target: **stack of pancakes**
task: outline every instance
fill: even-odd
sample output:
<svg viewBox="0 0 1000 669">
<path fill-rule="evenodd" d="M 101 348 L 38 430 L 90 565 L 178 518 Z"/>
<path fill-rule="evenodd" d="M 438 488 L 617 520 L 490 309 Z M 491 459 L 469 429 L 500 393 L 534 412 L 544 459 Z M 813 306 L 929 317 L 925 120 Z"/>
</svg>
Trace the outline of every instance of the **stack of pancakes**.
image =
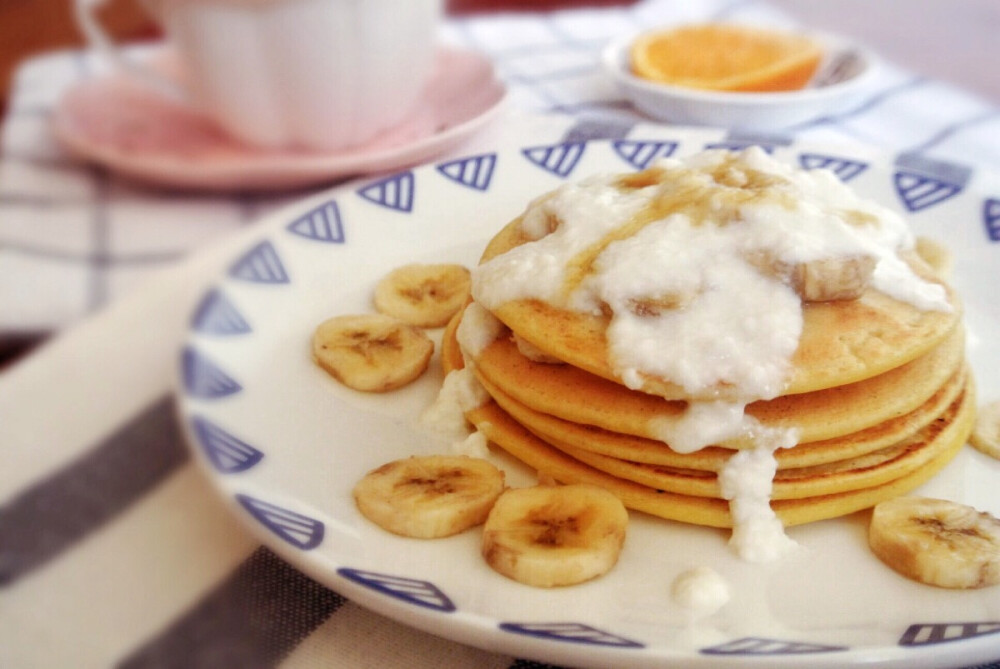
<svg viewBox="0 0 1000 669">
<path fill-rule="evenodd" d="M 796 428 L 798 445 L 774 452 L 778 465 L 771 494 L 771 507 L 786 526 L 845 515 L 910 491 L 928 480 L 955 456 L 970 434 L 975 408 L 973 381 L 965 361 L 963 332 L 957 298 L 934 268 L 911 251 L 903 257 L 917 276 L 945 287 L 952 310 L 923 310 L 868 287 L 858 298 L 803 303 L 803 326 L 784 391 L 776 398 L 751 402 L 744 411 L 765 427 Z M 669 380 L 646 376 L 640 388 L 628 388 L 609 365 L 607 334 L 610 314 L 575 311 L 537 299 L 514 299 L 488 311 L 500 323 L 500 335 L 475 351 L 463 350 L 455 334 L 464 315 L 459 313 L 446 330 L 441 348 L 445 372 L 468 366 L 491 399 L 465 415 L 494 444 L 543 474 L 565 483 L 590 482 L 616 493 L 627 506 L 667 519 L 718 527 L 734 525 L 717 476 L 735 451 L 755 446 L 740 439 L 683 453 L 661 439 L 664 425 L 678 422 L 691 402 L 700 400 Z M 482 257 L 482 263 L 530 240 L 525 237 L 519 217 L 493 237 Z M 725 397 L 725 388 L 715 389 L 710 399 Z"/>
</svg>

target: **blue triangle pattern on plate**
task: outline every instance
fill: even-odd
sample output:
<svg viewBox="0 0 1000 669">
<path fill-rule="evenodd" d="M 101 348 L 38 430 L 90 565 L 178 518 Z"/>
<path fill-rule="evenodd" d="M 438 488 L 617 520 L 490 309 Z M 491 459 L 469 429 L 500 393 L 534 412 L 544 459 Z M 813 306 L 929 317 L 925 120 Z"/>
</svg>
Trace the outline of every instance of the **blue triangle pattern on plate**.
<svg viewBox="0 0 1000 669">
<path fill-rule="evenodd" d="M 280 284 L 289 282 L 289 278 L 274 246 L 269 241 L 263 241 L 258 244 L 240 258 L 231 266 L 229 273 L 233 278 L 256 283 Z"/>
<path fill-rule="evenodd" d="M 276 535 L 288 543 L 303 550 L 310 550 L 320 545 L 324 536 L 325 528 L 322 522 L 306 516 L 243 494 L 237 494 L 236 499 L 252 516 Z"/>
<path fill-rule="evenodd" d="M 806 153 L 799 156 L 800 165 L 805 169 L 828 169 L 834 172 L 842 182 L 846 182 L 862 173 L 868 167 L 867 163 L 861 161 L 822 154 Z"/>
<path fill-rule="evenodd" d="M 643 644 L 584 624 L 567 622 L 553 623 L 507 623 L 499 624 L 501 630 L 533 637 L 565 642 L 626 648 L 642 648 Z"/>
<path fill-rule="evenodd" d="M 522 153 L 529 161 L 547 171 L 561 178 L 567 178 L 579 162 L 585 152 L 586 142 L 571 142 L 554 145 L 539 146 L 522 149 Z"/>
<path fill-rule="evenodd" d="M 286 228 L 292 233 L 311 240 L 327 243 L 343 243 L 345 239 L 340 211 L 336 201 L 331 200 L 291 222 Z"/>
<path fill-rule="evenodd" d="M 221 335 L 230 335 L 245 334 L 252 331 L 251 327 L 241 314 L 219 289 L 212 289 L 205 296 L 199 304 L 192 318 L 192 328 L 196 331 L 208 334 Z"/>
<path fill-rule="evenodd" d="M 497 159 L 496 152 L 449 161 L 438 165 L 436 170 L 449 179 L 465 186 L 481 191 L 487 191 L 491 181 Z"/>
<path fill-rule="evenodd" d="M 716 646 L 701 649 L 700 653 L 712 655 L 752 656 L 826 653 L 844 651 L 847 647 L 755 637 L 746 637 Z"/>
<path fill-rule="evenodd" d="M 235 394 L 242 390 L 242 386 L 224 371 L 193 348 L 187 346 L 182 353 L 182 372 L 184 387 L 189 396 L 205 399 L 215 399 Z"/>
<path fill-rule="evenodd" d="M 1000 621 L 992 621 L 990 622 L 936 623 L 910 625 L 899 641 L 899 645 L 907 647 L 932 645 L 1000 633 Z"/>
<path fill-rule="evenodd" d="M 991 199 L 985 200 L 983 208 L 983 216 L 987 234 L 989 239 L 994 242 L 1000 242 L 1000 199 Z"/>
<path fill-rule="evenodd" d="M 676 150 L 678 143 L 670 141 L 616 140 L 612 145 L 616 153 L 628 163 L 641 170 L 646 168 L 655 160 L 668 157 Z"/>
<path fill-rule="evenodd" d="M 368 571 L 349 568 L 342 568 L 337 571 L 342 576 L 366 587 L 415 605 L 444 612 L 451 612 L 456 610 L 454 603 L 436 586 L 430 582 Z"/>
<path fill-rule="evenodd" d="M 961 185 L 913 172 L 899 171 L 894 174 L 895 189 L 909 212 L 916 212 L 938 204 L 958 194 L 962 189 Z"/>
<path fill-rule="evenodd" d="M 394 210 L 407 213 L 412 212 L 414 201 L 415 181 L 412 170 L 394 175 L 361 188 L 357 192 L 362 198 L 381 206 Z"/>
<path fill-rule="evenodd" d="M 222 473 L 231 474 L 245 471 L 253 467 L 264 457 L 264 453 L 224 430 L 206 419 L 197 416 L 192 419 L 192 426 L 199 443 L 215 469 Z"/>
</svg>

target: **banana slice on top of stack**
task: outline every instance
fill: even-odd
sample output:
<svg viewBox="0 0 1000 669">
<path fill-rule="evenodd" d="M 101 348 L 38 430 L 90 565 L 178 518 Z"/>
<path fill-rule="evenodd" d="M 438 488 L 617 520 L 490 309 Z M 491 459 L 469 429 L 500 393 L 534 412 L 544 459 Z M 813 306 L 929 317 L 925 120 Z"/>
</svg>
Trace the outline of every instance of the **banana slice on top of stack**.
<svg viewBox="0 0 1000 669">
<path fill-rule="evenodd" d="M 859 197 L 830 172 L 800 170 L 752 147 L 740 152 L 708 151 L 683 159 L 668 159 L 639 173 L 595 176 L 540 197 L 492 238 L 472 274 L 472 302 L 446 327 L 441 355 L 446 372 L 474 376 L 490 399 L 465 414 L 491 441 L 538 471 L 561 482 L 595 484 L 617 495 L 629 507 L 672 520 L 733 529 L 731 543 L 745 560 L 771 560 L 791 548 L 784 527 L 848 514 L 913 490 L 951 461 L 970 434 L 975 412 L 974 382 L 965 361 L 960 301 L 944 277 L 940 252 L 925 261 L 906 222 L 891 210 Z"/>
</svg>

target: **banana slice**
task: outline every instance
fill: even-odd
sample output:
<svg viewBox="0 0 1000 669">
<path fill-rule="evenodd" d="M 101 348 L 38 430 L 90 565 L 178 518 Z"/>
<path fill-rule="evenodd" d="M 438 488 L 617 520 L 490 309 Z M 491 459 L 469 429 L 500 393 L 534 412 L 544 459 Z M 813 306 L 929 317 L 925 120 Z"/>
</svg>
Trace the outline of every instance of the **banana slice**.
<svg viewBox="0 0 1000 669">
<path fill-rule="evenodd" d="M 317 364 L 343 384 L 357 390 L 372 392 L 384 392 L 398 388 L 416 379 L 427 369 L 434 347 L 433 343 L 423 331 L 384 314 L 338 316 L 325 321 L 316 328 L 312 340 L 312 355 Z"/>
<path fill-rule="evenodd" d="M 445 325 L 450 319 L 466 302 L 470 292 L 471 276 L 468 268 L 455 264 L 409 264 L 395 269 L 381 279 L 376 286 L 374 300 L 375 307 L 378 311 L 419 327 L 433 328 Z"/>
<path fill-rule="evenodd" d="M 482 556 L 494 570 L 518 582 L 538 587 L 564 586 L 583 582 L 604 574 L 616 564 L 625 539 L 628 517 L 625 507 L 617 497 L 602 488 L 585 484 L 561 486 L 540 486 L 507 490 L 496 502 L 484 526 L 481 547 Z"/>
<path fill-rule="evenodd" d="M 456 534 L 485 521 L 494 503 L 505 488 L 505 477 L 503 472 L 486 460 L 464 456 L 433 455 L 416 456 L 387 463 L 368 473 L 354 486 L 353 493 L 356 505 L 363 515 L 386 530 L 403 536 L 419 538 L 438 538 Z"/>
<path fill-rule="evenodd" d="M 985 587 L 1000 582 L 1000 520 L 989 514 L 952 501 L 919 497 L 900 497 L 880 503 L 874 509 L 869 530 L 869 543 L 874 553 L 886 564 L 906 577 L 931 585 L 956 589 Z"/>
<path fill-rule="evenodd" d="M 970 438 L 971 445 L 980 451 L 992 457 L 1000 459 L 1000 400 L 979 407 L 976 419 L 975 426 Z"/>
<path fill-rule="evenodd" d="M 780 279 L 792 287 L 803 301 L 814 302 L 857 299 L 864 292 L 870 283 L 877 262 L 875 257 L 863 254 L 839 257 L 826 258 L 794 263 L 785 262 L 765 252 L 750 252 L 746 259 L 767 275 Z"/>
<path fill-rule="evenodd" d="M 857 299 L 869 285 L 877 260 L 871 256 L 860 255 L 844 258 L 831 258 L 799 263 L 792 268 L 790 276 L 792 286 L 804 301 L 824 301 Z"/>
</svg>

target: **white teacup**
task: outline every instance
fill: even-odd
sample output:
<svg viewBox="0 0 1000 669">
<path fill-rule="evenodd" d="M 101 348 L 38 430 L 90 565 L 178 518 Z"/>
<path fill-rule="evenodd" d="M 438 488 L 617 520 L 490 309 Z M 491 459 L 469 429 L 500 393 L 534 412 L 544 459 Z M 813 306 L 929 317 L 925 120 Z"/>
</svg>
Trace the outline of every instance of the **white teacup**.
<svg viewBox="0 0 1000 669">
<path fill-rule="evenodd" d="M 164 30 L 184 66 L 187 84 L 182 86 L 137 63 L 126 60 L 100 27 L 93 10 L 104 0 L 74 0 L 78 22 L 89 42 L 139 79 L 197 108 L 229 133 L 249 144 L 270 148 L 294 146 L 320 150 L 337 150 L 362 143 L 400 122 L 415 105 L 432 64 L 443 0 L 146 0 L 145 7 Z"/>
</svg>

